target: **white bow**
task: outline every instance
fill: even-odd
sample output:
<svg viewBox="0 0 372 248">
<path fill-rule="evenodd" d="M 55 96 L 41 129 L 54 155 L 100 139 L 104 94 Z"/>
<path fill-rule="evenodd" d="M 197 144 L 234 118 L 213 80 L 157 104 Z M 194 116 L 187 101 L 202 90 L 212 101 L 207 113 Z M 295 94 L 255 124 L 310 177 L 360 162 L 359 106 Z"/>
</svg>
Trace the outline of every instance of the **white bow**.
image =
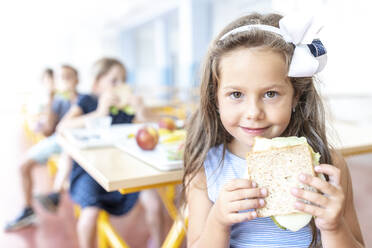
<svg viewBox="0 0 372 248">
<path fill-rule="evenodd" d="M 221 37 L 220 40 L 224 39 L 228 36 L 236 33 L 248 31 L 254 29 L 258 29 L 273 32 L 281 35 L 286 42 L 294 43 L 295 48 L 289 69 L 288 76 L 293 77 L 309 77 L 321 71 L 325 67 L 327 60 L 327 54 L 316 57 L 312 54 L 307 45 L 312 43 L 313 40 L 316 39 L 318 34 L 322 27 L 320 19 L 314 17 L 303 13 L 297 13 L 283 17 L 279 22 L 280 29 L 268 25 L 256 24 L 248 25 L 239 27 L 228 32 Z"/>
<path fill-rule="evenodd" d="M 327 60 L 327 54 L 318 57 L 314 57 L 314 56 L 310 51 L 307 45 L 312 43 L 313 40 L 316 39 L 318 34 L 322 27 L 320 20 L 304 13 L 296 13 L 284 17 L 279 21 L 280 31 L 283 37 L 286 41 L 294 44 L 295 48 L 292 59 L 291 64 L 289 68 L 288 76 L 295 77 L 307 77 L 312 76 L 317 73 L 321 71 L 325 67 Z"/>
</svg>

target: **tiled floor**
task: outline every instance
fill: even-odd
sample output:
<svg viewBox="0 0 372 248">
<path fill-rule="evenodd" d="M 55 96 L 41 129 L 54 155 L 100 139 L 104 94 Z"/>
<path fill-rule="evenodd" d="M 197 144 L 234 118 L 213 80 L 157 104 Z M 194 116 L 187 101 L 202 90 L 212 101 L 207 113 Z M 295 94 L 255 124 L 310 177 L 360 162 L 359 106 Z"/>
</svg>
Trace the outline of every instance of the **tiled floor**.
<svg viewBox="0 0 372 248">
<path fill-rule="evenodd" d="M 39 216 L 39 226 L 30 228 L 14 233 L 5 233 L 0 229 L 0 247 L 11 248 L 60 248 L 73 248 L 77 247 L 77 239 L 75 229 L 75 220 L 72 210 L 72 204 L 67 195 L 64 195 L 61 208 L 56 215 L 48 214 L 36 205 L 36 210 Z M 8 115 L 8 118 L 2 118 L 0 125 L 0 147 L 1 153 L 0 176 L 0 194 L 2 198 L 0 202 L 0 226 L 17 214 L 20 209 L 22 204 L 22 200 L 19 195 L 20 190 L 17 165 L 27 145 L 22 138 L 21 127 L 20 128 L 21 119 L 15 115 Z M 371 233 L 372 227 L 372 182 L 371 178 L 372 174 L 372 154 L 356 156 L 347 159 L 353 180 L 355 203 L 359 219 L 366 244 L 366 247 L 372 246 L 372 237 Z M 147 240 L 149 233 L 145 223 L 143 209 L 139 204 L 128 216 L 113 220 L 115 226 L 119 232 L 132 247 L 146 247 Z M 35 175 L 38 178 L 35 191 L 38 192 L 47 192 L 50 187 L 51 181 L 44 168 L 37 168 Z"/>
</svg>

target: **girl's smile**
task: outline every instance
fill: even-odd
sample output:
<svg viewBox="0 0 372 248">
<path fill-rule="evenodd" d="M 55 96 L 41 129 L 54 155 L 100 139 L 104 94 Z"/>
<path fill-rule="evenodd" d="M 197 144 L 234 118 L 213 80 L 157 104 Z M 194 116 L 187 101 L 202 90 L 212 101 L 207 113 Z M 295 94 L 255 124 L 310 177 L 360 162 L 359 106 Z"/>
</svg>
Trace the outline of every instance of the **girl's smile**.
<svg viewBox="0 0 372 248">
<path fill-rule="evenodd" d="M 268 127 L 262 128 L 256 128 L 242 127 L 241 125 L 241 129 L 249 135 L 258 136 L 263 136 L 264 132 L 268 129 Z"/>
</svg>

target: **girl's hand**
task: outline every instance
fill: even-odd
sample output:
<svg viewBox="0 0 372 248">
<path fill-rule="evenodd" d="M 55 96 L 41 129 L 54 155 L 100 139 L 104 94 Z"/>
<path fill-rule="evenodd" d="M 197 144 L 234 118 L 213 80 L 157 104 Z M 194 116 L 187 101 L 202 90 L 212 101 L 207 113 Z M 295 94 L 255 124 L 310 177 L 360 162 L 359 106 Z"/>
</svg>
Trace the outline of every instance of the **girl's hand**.
<svg viewBox="0 0 372 248">
<path fill-rule="evenodd" d="M 336 231 L 341 225 L 343 212 L 345 204 L 345 196 L 340 184 L 340 179 L 341 177 L 339 169 L 329 164 L 322 164 L 315 167 L 315 171 L 319 173 L 323 173 L 328 175 L 330 180 L 327 182 L 317 177 L 314 177 L 310 175 L 300 175 L 299 179 L 302 182 L 317 189 L 321 193 L 317 193 L 296 188 L 292 189 L 292 194 L 299 198 L 309 201 L 317 206 L 300 202 L 296 202 L 295 206 L 297 209 L 315 216 L 315 223 L 318 229 L 322 231 Z"/>
<path fill-rule="evenodd" d="M 250 209 L 263 207 L 265 205 L 265 201 L 261 198 L 266 197 L 267 193 L 267 189 L 262 189 L 256 188 L 256 184 L 246 179 L 234 179 L 225 185 L 221 191 L 217 200 L 214 206 L 214 212 L 215 219 L 218 223 L 227 228 L 230 228 L 231 225 L 245 221 L 251 220 L 257 217 L 256 211 L 242 212 L 238 212 Z"/>
<path fill-rule="evenodd" d="M 109 114 L 109 110 L 111 106 L 114 106 L 118 104 L 120 100 L 116 94 L 112 91 L 108 91 L 104 93 L 103 93 L 99 98 L 97 110 L 102 116 L 106 116 Z"/>
</svg>

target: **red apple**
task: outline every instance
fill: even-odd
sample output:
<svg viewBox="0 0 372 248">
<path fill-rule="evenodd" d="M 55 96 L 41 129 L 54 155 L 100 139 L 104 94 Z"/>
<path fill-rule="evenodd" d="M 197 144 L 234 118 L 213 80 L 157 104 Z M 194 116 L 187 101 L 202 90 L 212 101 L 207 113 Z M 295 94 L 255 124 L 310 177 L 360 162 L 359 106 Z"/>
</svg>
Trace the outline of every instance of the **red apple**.
<svg viewBox="0 0 372 248">
<path fill-rule="evenodd" d="M 159 121 L 158 126 L 159 124 L 159 128 L 162 128 L 172 131 L 176 129 L 176 125 L 174 120 L 172 118 L 166 117 L 164 118 L 163 118 Z"/>
<path fill-rule="evenodd" d="M 136 141 L 140 148 L 141 148 L 144 150 L 153 150 L 156 146 L 158 142 L 159 138 L 157 131 L 155 128 L 147 126 L 144 126 L 137 131 L 136 137 Z"/>
</svg>

